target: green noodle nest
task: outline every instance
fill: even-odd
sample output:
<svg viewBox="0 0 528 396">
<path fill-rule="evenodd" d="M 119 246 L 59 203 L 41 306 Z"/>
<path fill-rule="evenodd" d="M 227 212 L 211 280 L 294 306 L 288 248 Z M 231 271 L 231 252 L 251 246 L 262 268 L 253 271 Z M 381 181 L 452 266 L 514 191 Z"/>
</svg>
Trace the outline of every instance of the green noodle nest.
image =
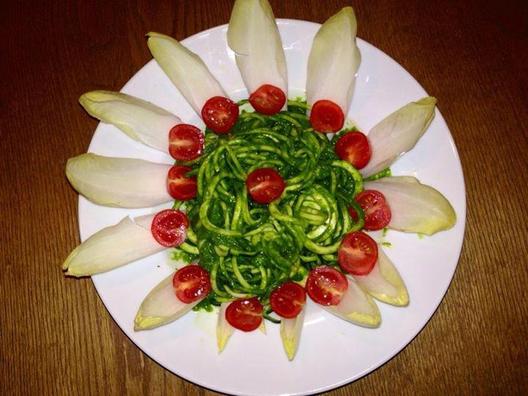
<svg viewBox="0 0 528 396">
<path fill-rule="evenodd" d="M 197 262 L 210 273 L 212 291 L 196 308 L 210 310 L 211 306 L 243 297 L 258 296 L 269 314 L 269 293 L 286 280 L 301 281 L 311 268 L 321 265 L 337 266 L 337 251 L 345 234 L 363 228 L 364 214 L 353 198 L 362 190 L 363 178 L 353 166 L 337 157 L 334 150 L 336 136 L 331 140 L 311 128 L 306 112 L 308 108 L 303 100 L 288 101 L 288 110 L 272 116 L 268 116 L 242 110 L 239 119 L 229 135 L 217 135 L 206 129 L 204 154 L 195 161 L 179 163 L 193 168 L 187 175 L 197 177 L 198 193 L 196 198 L 187 202 L 176 201 L 174 207 L 185 210 L 190 220 L 186 242 L 174 250 L 173 258 L 187 262 Z M 269 166 L 277 170 L 285 181 L 286 187 L 281 197 L 268 205 L 257 204 L 248 196 L 245 179 L 252 170 Z M 349 207 L 356 211 L 355 222 L 349 214 Z"/>
</svg>

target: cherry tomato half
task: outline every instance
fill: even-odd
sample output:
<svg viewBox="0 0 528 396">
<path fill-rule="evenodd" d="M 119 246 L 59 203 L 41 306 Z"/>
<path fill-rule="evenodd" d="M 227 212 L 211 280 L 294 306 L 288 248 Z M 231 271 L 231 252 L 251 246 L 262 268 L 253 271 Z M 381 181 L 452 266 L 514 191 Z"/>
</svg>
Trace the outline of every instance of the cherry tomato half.
<svg viewBox="0 0 528 396">
<path fill-rule="evenodd" d="M 286 97 L 284 92 L 280 88 L 267 84 L 266 84 L 261 86 L 254 92 L 250 95 L 249 100 L 250 103 L 256 111 L 262 114 L 268 115 L 272 115 L 280 112 L 286 101 Z"/>
<path fill-rule="evenodd" d="M 287 281 L 272 291 L 270 295 L 270 304 L 273 311 L 283 318 L 294 318 L 301 312 L 306 300 L 306 293 L 302 286 L 292 281 Z"/>
<path fill-rule="evenodd" d="M 171 129 L 169 133 L 169 153 L 174 159 L 182 161 L 189 161 L 197 158 L 202 154 L 204 145 L 204 137 L 200 130 L 196 127 L 188 124 L 178 124 Z"/>
<path fill-rule="evenodd" d="M 312 126 L 316 131 L 324 133 L 330 133 L 339 131 L 344 126 L 344 114 L 341 108 L 333 102 L 328 100 L 318 100 L 312 107 L 310 117 L 310 122 Z"/>
<path fill-rule="evenodd" d="M 350 132 L 341 136 L 337 141 L 335 147 L 335 151 L 339 158 L 352 164 L 357 169 L 362 169 L 367 165 L 371 157 L 371 149 L 367 138 L 362 132 Z"/>
<path fill-rule="evenodd" d="M 390 223 L 391 217 L 391 210 L 384 196 L 381 192 L 374 190 L 364 190 L 355 197 L 355 199 L 364 211 L 365 217 L 365 223 L 364 228 L 367 230 L 379 230 L 384 228 Z"/>
<path fill-rule="evenodd" d="M 209 128 L 218 134 L 226 134 L 235 124 L 239 115 L 239 108 L 237 104 L 228 98 L 219 96 L 216 96 L 209 99 L 204 105 L 201 112 L 202 119 L 207 126 Z"/>
<path fill-rule="evenodd" d="M 184 166 L 172 166 L 168 172 L 167 185 L 168 191 L 171 196 L 175 199 L 183 201 L 192 199 L 196 196 L 197 192 L 197 181 L 196 177 L 185 177 L 186 173 L 192 170 L 190 167 Z"/>
<path fill-rule="evenodd" d="M 230 325 L 240 330 L 247 332 L 252 331 L 258 328 L 262 322 L 263 318 L 262 314 L 263 312 L 263 307 L 259 300 L 255 297 L 247 299 L 239 299 L 230 303 L 225 312 L 226 318 Z"/>
<path fill-rule="evenodd" d="M 285 188 L 285 182 L 277 171 L 272 168 L 260 168 L 251 172 L 246 179 L 247 190 L 254 201 L 261 204 L 268 204 L 281 196 Z"/>
<path fill-rule="evenodd" d="M 151 231 L 154 238 L 160 245 L 167 247 L 173 247 L 178 246 L 184 242 L 186 238 L 186 230 L 189 225 L 187 216 L 182 211 L 171 209 L 167 209 L 162 211 L 161 211 L 155 215 L 151 224 Z"/>
<path fill-rule="evenodd" d="M 327 306 L 339 304 L 344 294 L 348 288 L 348 282 L 345 276 L 337 270 L 329 266 L 320 266 L 310 271 L 306 283 L 306 290 L 311 299 L 317 303 Z"/>
<path fill-rule="evenodd" d="M 354 275 L 366 275 L 371 272 L 378 258 L 378 249 L 377 244 L 370 236 L 363 232 L 358 231 L 346 234 L 342 241 L 341 245 L 338 251 L 338 263 L 343 270 Z"/>
<path fill-rule="evenodd" d="M 210 292 L 211 288 L 209 273 L 199 265 L 193 264 L 180 268 L 173 276 L 173 285 L 177 298 L 181 301 L 188 304 L 203 298 Z"/>
</svg>

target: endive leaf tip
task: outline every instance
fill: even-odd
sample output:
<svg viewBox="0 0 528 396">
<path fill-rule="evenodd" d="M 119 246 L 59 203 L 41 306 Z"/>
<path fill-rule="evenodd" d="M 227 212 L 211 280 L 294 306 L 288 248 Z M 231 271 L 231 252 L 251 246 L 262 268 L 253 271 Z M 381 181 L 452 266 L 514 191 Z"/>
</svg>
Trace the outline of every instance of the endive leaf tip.
<svg viewBox="0 0 528 396">
<path fill-rule="evenodd" d="M 134 320 L 134 331 L 139 331 L 146 330 L 145 326 L 144 325 L 144 319 L 140 312 L 138 312 Z"/>
<path fill-rule="evenodd" d="M 91 274 L 83 272 L 80 272 L 75 269 L 75 267 L 72 268 L 71 263 L 77 254 L 77 249 L 73 250 L 75 251 L 72 251 L 65 261 L 62 266 L 62 270 L 65 271 L 64 274 L 66 276 L 79 278 L 82 277 L 91 276 Z"/>
<path fill-rule="evenodd" d="M 294 344 L 293 342 L 285 342 L 284 345 L 284 347 L 288 360 L 291 361 L 293 360 L 296 354 L 297 349 Z"/>
<path fill-rule="evenodd" d="M 219 353 L 220 353 L 224 350 L 227 343 L 227 338 L 221 338 L 223 339 L 218 338 L 217 341 L 218 354 Z"/>
<path fill-rule="evenodd" d="M 416 102 L 418 104 L 425 105 L 429 105 L 434 107 L 437 103 L 437 101 L 436 97 L 431 96 L 427 96 L 421 99 Z"/>
<path fill-rule="evenodd" d="M 219 330 L 217 328 L 217 343 L 218 353 L 220 354 L 225 348 L 230 337 L 231 337 L 231 333 L 230 331 L 225 329 Z"/>
<path fill-rule="evenodd" d="M 64 275 L 66 276 L 78 278 L 91 276 L 93 274 L 80 271 L 78 271 L 70 266 L 68 261 L 63 264 Z"/>
<path fill-rule="evenodd" d="M 335 14 L 336 19 L 338 17 L 342 18 L 349 19 L 354 30 L 354 27 L 357 27 L 357 21 L 355 13 L 355 10 L 350 6 L 345 6 L 347 7 L 343 7 L 337 14 Z"/>
<path fill-rule="evenodd" d="M 152 51 L 154 51 L 159 43 L 159 40 L 165 40 L 170 39 L 170 37 L 160 33 L 154 32 L 149 32 L 146 34 L 147 40 L 147 44 L 148 48 Z"/>
<path fill-rule="evenodd" d="M 165 324 L 169 323 L 166 318 L 155 316 L 143 316 L 141 310 L 141 306 L 134 320 L 134 331 L 150 330 Z"/>
<path fill-rule="evenodd" d="M 93 96 L 94 91 L 88 91 L 90 92 L 83 93 L 79 98 L 79 102 L 83 108 L 87 108 L 86 107 L 89 101 L 91 101 Z"/>
<path fill-rule="evenodd" d="M 402 293 L 402 294 L 398 300 L 397 299 L 398 306 L 404 307 L 408 306 L 410 301 L 408 292 L 406 288 L 405 288 Z"/>
<path fill-rule="evenodd" d="M 147 39 L 148 38 L 147 42 L 147 46 L 150 43 L 156 43 L 157 39 L 161 40 L 165 40 L 179 43 L 176 39 L 168 35 L 161 33 L 151 31 L 146 34 Z"/>
<path fill-rule="evenodd" d="M 351 314 L 346 315 L 350 321 L 357 325 L 364 327 L 371 328 L 378 328 L 381 324 L 382 318 L 381 320 L 381 315 L 378 310 L 375 314 L 370 314 L 360 313 L 356 312 Z"/>
<path fill-rule="evenodd" d="M 77 251 L 78 247 L 77 247 L 72 251 L 70 253 L 63 263 L 61 267 L 64 271 L 68 270 L 68 272 L 65 273 L 65 275 L 72 275 L 69 273 L 69 268 L 71 263 L 74 258 L 77 254 Z"/>
<path fill-rule="evenodd" d="M 166 35 L 156 32 L 152 31 L 151 31 L 146 34 L 146 37 L 150 38 L 155 37 L 163 37 L 165 36 L 166 38 Z"/>
<path fill-rule="evenodd" d="M 342 13 L 353 15 L 355 18 L 355 12 L 352 6 L 345 6 L 347 7 L 343 7 L 341 10 Z"/>
<path fill-rule="evenodd" d="M 123 94 L 116 92 L 105 90 L 93 90 L 83 93 L 79 98 L 79 103 L 88 111 L 91 104 L 95 102 L 102 102 L 116 98 Z"/>
</svg>

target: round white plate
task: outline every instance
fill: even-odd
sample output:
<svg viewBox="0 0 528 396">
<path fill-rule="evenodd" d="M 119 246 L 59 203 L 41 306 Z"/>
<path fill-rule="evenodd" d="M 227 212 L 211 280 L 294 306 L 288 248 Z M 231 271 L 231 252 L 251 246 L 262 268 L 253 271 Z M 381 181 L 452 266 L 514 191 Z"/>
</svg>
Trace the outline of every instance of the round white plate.
<svg viewBox="0 0 528 396">
<path fill-rule="evenodd" d="M 454 206 L 459 220 L 454 228 L 431 237 L 420 238 L 416 235 L 390 231 L 383 239 L 392 243 L 392 247 L 385 250 L 399 270 L 408 288 L 411 302 L 407 308 L 397 308 L 381 303 L 382 323 L 378 329 L 368 329 L 352 325 L 325 312 L 312 302 L 308 303 L 306 320 L 298 353 L 293 363 L 288 361 L 283 351 L 277 325 L 267 322 L 267 336 L 258 331 L 250 333 L 235 332 L 222 355 L 217 353 L 215 333 L 216 315 L 206 313 L 191 313 L 173 323 L 151 331 L 133 332 L 133 320 L 142 299 L 158 282 L 172 271 L 168 254 L 161 253 L 93 278 L 97 291 L 114 320 L 134 343 L 153 359 L 172 372 L 192 382 L 221 392 L 246 395 L 307 394 L 328 390 L 358 379 L 383 364 L 407 345 L 425 325 L 443 298 L 457 265 L 463 239 L 465 220 L 465 194 L 462 170 L 454 142 L 441 114 L 437 111 L 435 119 L 414 149 L 401 158 L 392 168 L 395 175 L 413 175 L 442 192 Z M 366 131 L 390 113 L 409 102 L 427 95 L 424 89 L 395 61 L 368 43 L 358 39 L 362 59 L 349 118 L 355 121 L 361 130 Z M 237 100 L 248 96 L 232 56 L 226 45 L 226 24 L 203 32 L 186 39 L 183 43 L 200 55 L 231 96 Z M 187 123 L 203 124 L 154 61 L 150 61 L 124 86 L 123 91 L 150 101 L 177 114 Z M 290 97 L 304 93 L 307 58 L 318 24 L 294 20 L 278 20 L 288 65 Z M 96 130 L 89 150 L 104 155 L 138 158 L 170 163 L 171 159 L 128 138 L 114 127 L 100 123 Z M 107 208 L 94 205 L 81 197 L 79 203 L 80 232 L 82 241 L 99 229 L 117 222 L 126 215 L 138 215 L 159 209 L 130 210 Z"/>
</svg>

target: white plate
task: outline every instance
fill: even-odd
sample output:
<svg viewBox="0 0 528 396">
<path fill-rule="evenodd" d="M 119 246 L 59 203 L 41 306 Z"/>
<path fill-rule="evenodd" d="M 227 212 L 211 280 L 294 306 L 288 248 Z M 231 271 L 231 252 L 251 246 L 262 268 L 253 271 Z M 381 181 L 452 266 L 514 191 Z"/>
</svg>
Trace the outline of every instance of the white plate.
<svg viewBox="0 0 528 396">
<path fill-rule="evenodd" d="M 384 238 L 394 246 L 385 250 L 395 263 L 408 287 L 411 303 L 407 308 L 397 308 L 381 303 L 382 323 L 378 329 L 367 329 L 349 324 L 325 312 L 309 301 L 299 352 L 293 362 L 288 361 L 283 351 L 277 326 L 267 322 L 267 334 L 235 332 L 221 356 L 217 354 L 215 334 L 215 315 L 194 312 L 173 323 L 158 329 L 135 333 L 132 327 L 136 311 L 147 292 L 171 272 L 167 255 L 162 253 L 93 278 L 97 291 L 113 318 L 132 341 L 153 359 L 172 372 L 199 385 L 222 392 L 247 395 L 306 394 L 328 390 L 358 379 L 386 362 L 410 342 L 429 320 L 444 296 L 457 265 L 463 239 L 465 220 L 465 194 L 462 170 L 453 140 L 441 114 L 437 111 L 435 119 L 416 147 L 392 167 L 395 175 L 413 175 L 441 191 L 453 205 L 458 217 L 457 225 L 451 230 L 426 238 L 392 231 Z M 349 115 L 363 131 L 367 131 L 382 118 L 408 102 L 423 97 L 426 93 L 410 74 L 384 53 L 362 40 L 357 40 L 363 57 Z M 195 35 L 182 42 L 199 54 L 232 97 L 239 99 L 247 95 L 233 57 L 226 44 L 226 24 Z M 155 62 L 151 60 L 124 86 L 123 91 L 151 101 L 179 115 L 185 122 L 203 125 Z M 318 24 L 294 20 L 278 20 L 279 27 L 286 53 L 291 97 L 304 93 L 307 57 Z M 170 158 L 131 140 L 113 126 L 98 124 L 89 150 L 101 154 L 169 162 Z M 79 203 L 80 232 L 82 240 L 101 228 L 115 223 L 127 214 L 136 215 L 155 210 L 128 210 L 107 208 L 94 205 L 81 197 Z"/>
</svg>

